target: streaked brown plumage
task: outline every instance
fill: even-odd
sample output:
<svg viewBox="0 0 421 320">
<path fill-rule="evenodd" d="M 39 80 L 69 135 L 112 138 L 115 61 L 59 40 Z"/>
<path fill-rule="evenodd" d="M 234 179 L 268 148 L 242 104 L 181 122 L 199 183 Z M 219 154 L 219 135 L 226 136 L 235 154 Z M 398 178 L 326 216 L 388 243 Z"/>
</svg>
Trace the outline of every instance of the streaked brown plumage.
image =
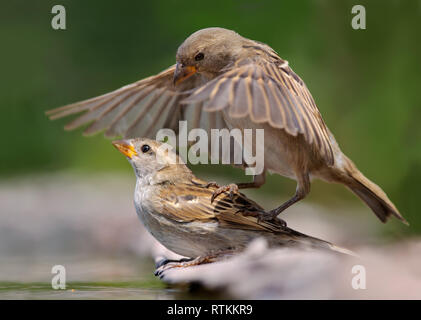
<svg viewBox="0 0 421 320">
<path fill-rule="evenodd" d="M 220 28 L 210 28 L 197 31 L 186 39 L 177 51 L 177 64 L 158 74 L 99 97 L 53 110 L 47 113 L 52 120 L 85 111 L 83 115 L 77 118 L 66 126 L 69 131 L 89 122 L 93 122 L 84 132 L 89 135 L 106 129 L 106 136 L 123 136 L 127 138 L 143 136 L 154 137 L 157 130 L 164 127 L 177 131 L 178 121 L 187 119 L 191 128 L 201 127 L 207 129 L 216 128 L 265 129 L 265 172 L 251 183 L 238 184 L 238 188 L 257 187 L 263 184 L 266 170 L 297 180 L 297 190 L 292 198 L 264 217 L 270 219 L 307 195 L 310 190 L 310 179 L 316 177 L 326 181 L 344 184 L 365 202 L 383 223 L 392 215 L 406 223 L 403 217 L 381 189 L 365 177 L 341 151 L 332 133 L 328 130 L 314 101 L 304 82 L 292 71 L 287 62 L 279 57 L 275 51 L 265 44 L 244 38 L 232 31 Z M 220 187 L 215 194 L 228 189 Z"/>
<path fill-rule="evenodd" d="M 169 249 L 181 255 L 192 258 L 204 258 L 227 253 L 234 253 L 243 249 L 254 239 L 261 237 L 265 238 L 270 246 L 298 246 L 304 248 L 316 248 L 352 254 L 349 250 L 340 248 L 322 240 L 302 234 L 287 227 L 283 220 L 260 221 L 259 217 L 264 213 L 264 209 L 241 193 L 237 193 L 231 198 L 227 192 L 221 194 L 214 202 L 209 201 L 216 189 L 207 182 L 197 178 L 178 157 L 175 163 L 172 157 L 173 151 L 159 148 L 164 144 L 153 140 L 142 138 L 133 139 L 113 141 L 114 146 L 127 157 L 134 169 L 136 177 L 136 187 L 134 195 L 134 201 L 137 213 L 143 224 L 156 239 Z"/>
</svg>

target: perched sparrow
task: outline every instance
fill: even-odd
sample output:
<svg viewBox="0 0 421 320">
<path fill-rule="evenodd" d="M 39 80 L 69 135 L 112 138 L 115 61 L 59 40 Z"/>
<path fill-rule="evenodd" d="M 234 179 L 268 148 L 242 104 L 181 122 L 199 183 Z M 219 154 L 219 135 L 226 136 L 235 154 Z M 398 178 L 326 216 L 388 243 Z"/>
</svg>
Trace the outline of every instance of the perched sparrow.
<svg viewBox="0 0 421 320">
<path fill-rule="evenodd" d="M 178 120 L 187 119 L 191 127 L 214 128 L 264 129 L 265 152 L 264 157 L 264 173 L 254 177 L 254 183 L 244 183 L 216 189 L 215 196 L 226 190 L 235 191 L 239 188 L 260 187 L 265 181 L 265 172 L 273 172 L 297 180 L 297 189 L 293 197 L 263 217 L 270 220 L 284 210 L 307 195 L 310 190 L 310 179 L 315 177 L 327 181 L 345 185 L 366 203 L 383 223 L 392 215 L 407 223 L 397 209 L 382 190 L 359 171 L 351 160 L 342 153 L 332 133 L 328 130 L 310 93 L 303 81 L 294 73 L 285 60 L 281 59 L 275 51 L 266 44 L 247 39 L 232 31 L 220 28 L 208 28 L 196 32 L 187 38 L 178 48 L 175 65 L 157 75 L 136 82 L 104 95 L 49 111 L 48 114 L 52 120 L 84 111 L 86 112 L 65 127 L 70 130 L 92 121 L 84 133 L 89 134 L 104 130 L 107 136 L 122 136 L 129 138 L 142 136 L 153 137 L 157 130 L 164 127 L 177 130 Z"/>
<path fill-rule="evenodd" d="M 173 151 L 166 148 L 162 151 L 162 143 L 144 138 L 134 139 L 113 141 L 114 146 L 125 155 L 133 167 L 136 177 L 136 186 L 134 196 L 134 202 L 138 216 L 144 225 L 153 236 L 167 248 L 180 255 L 195 259 L 194 264 L 209 261 L 221 254 L 233 253 L 242 249 L 252 240 L 259 237 L 264 237 L 270 246 L 297 246 L 321 248 L 350 254 L 348 250 L 337 247 L 325 241 L 305 235 L 286 227 L 286 223 L 277 218 L 272 221 L 259 221 L 260 216 L 264 209 L 241 193 L 235 193 L 231 199 L 228 192 L 223 193 L 211 204 L 211 199 L 215 188 L 205 181 L 198 179 L 194 175 Z"/>
</svg>

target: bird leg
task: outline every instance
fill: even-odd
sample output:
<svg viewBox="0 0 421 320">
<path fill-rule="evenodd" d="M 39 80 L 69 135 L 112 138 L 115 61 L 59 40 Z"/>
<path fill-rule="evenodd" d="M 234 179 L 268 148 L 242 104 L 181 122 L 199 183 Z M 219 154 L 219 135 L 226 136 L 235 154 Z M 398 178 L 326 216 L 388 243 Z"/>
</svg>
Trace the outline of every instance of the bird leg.
<svg viewBox="0 0 421 320">
<path fill-rule="evenodd" d="M 157 268 L 154 273 L 155 276 L 162 278 L 164 272 L 170 269 L 177 268 L 182 268 L 200 265 L 210 263 L 217 261 L 221 259 L 221 257 L 232 255 L 236 251 L 232 250 L 225 250 L 216 253 L 205 256 L 200 256 L 196 258 L 184 258 L 180 260 L 169 260 L 165 259 L 157 264 Z"/>
<path fill-rule="evenodd" d="M 169 263 L 179 263 L 188 262 L 194 259 L 192 258 L 183 258 L 178 260 L 176 259 L 164 259 L 166 258 L 162 259 L 155 263 L 157 264 L 155 265 L 156 269 L 158 269 L 163 266 L 164 266 Z"/>
<path fill-rule="evenodd" d="M 217 196 L 225 192 L 229 192 L 229 195 L 232 201 L 233 195 L 238 192 L 239 189 L 256 188 L 258 188 L 264 184 L 266 179 L 266 174 L 265 170 L 264 172 L 258 175 L 253 176 L 253 182 L 243 183 L 234 184 L 230 184 L 222 186 L 219 186 L 217 183 L 213 182 L 208 183 L 207 187 L 208 187 L 212 186 L 217 188 L 214 192 L 211 199 L 211 203 L 214 201 Z"/>
<path fill-rule="evenodd" d="M 295 195 L 291 198 L 278 207 L 268 212 L 262 214 L 258 217 L 258 221 L 267 221 L 276 220 L 278 215 L 286 209 L 295 203 L 306 197 L 310 191 L 310 180 L 308 174 L 305 174 L 298 177 L 297 182 L 297 186 Z"/>
</svg>

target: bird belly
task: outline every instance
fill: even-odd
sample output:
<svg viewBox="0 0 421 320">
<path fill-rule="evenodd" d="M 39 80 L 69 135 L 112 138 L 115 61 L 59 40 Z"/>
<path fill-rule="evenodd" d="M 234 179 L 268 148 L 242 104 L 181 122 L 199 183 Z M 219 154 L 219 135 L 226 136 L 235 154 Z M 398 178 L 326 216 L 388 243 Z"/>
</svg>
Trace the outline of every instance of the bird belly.
<svg viewBox="0 0 421 320">
<path fill-rule="evenodd" d="M 151 234 L 163 245 L 170 250 L 180 255 L 193 258 L 200 256 L 206 256 L 215 253 L 228 250 L 236 250 L 244 247 L 249 240 L 243 243 L 241 237 L 237 239 L 233 238 L 231 233 L 224 234 L 224 232 L 218 229 L 218 222 L 214 221 L 204 222 L 200 222 L 178 223 L 159 214 L 146 214 L 142 211 L 139 215 L 140 219 Z"/>
<path fill-rule="evenodd" d="M 135 201 L 136 210 L 139 218 L 148 231 L 152 234 L 154 238 L 167 248 L 172 251 L 182 256 L 194 258 L 200 256 L 206 256 L 215 253 L 231 250 L 241 250 L 257 235 L 252 232 L 246 232 L 242 230 L 229 230 L 218 227 L 218 221 L 197 221 L 181 223 L 168 218 L 164 214 L 158 213 L 152 210 L 146 205 Z"/>
<path fill-rule="evenodd" d="M 192 258 L 209 254 L 212 251 L 225 246 L 221 243 L 209 243 L 209 236 L 216 231 L 216 222 L 210 222 L 200 223 L 200 225 L 193 223 L 179 223 L 171 220 L 161 215 L 155 214 L 141 214 L 138 216 L 148 230 L 154 237 L 157 240 L 168 249 L 180 255 Z"/>
</svg>

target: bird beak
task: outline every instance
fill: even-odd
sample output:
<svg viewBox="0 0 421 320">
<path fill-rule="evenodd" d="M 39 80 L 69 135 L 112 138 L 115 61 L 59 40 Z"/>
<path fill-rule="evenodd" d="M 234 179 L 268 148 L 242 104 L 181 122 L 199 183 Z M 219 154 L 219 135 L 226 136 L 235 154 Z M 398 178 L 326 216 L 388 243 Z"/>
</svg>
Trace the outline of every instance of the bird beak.
<svg viewBox="0 0 421 320">
<path fill-rule="evenodd" d="M 176 69 L 174 73 L 174 77 L 173 81 L 174 85 L 177 85 L 193 75 L 197 72 L 197 68 L 194 66 L 184 66 L 183 64 L 179 63 L 176 64 Z"/>
<path fill-rule="evenodd" d="M 134 148 L 128 140 L 117 140 L 112 142 L 112 144 L 123 154 L 129 158 L 132 159 L 133 155 L 137 155 L 137 153 Z"/>
</svg>

